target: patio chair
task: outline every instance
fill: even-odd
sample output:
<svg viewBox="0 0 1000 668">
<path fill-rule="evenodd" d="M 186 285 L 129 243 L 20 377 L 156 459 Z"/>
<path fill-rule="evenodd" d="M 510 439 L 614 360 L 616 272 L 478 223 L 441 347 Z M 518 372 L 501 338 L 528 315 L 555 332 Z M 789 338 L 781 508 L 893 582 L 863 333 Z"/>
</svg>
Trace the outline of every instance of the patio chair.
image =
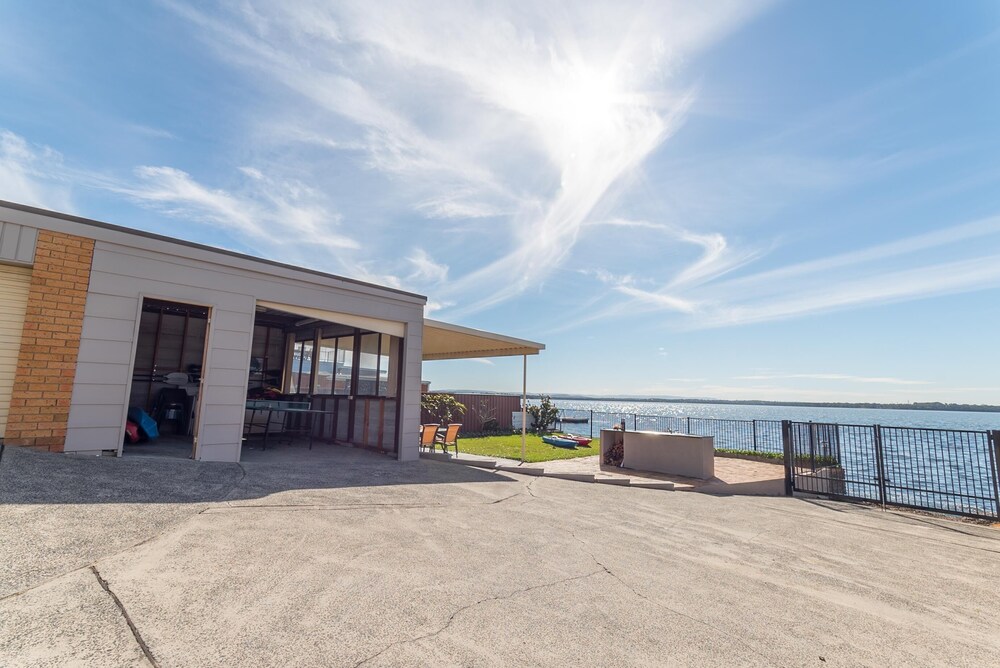
<svg viewBox="0 0 1000 668">
<path fill-rule="evenodd" d="M 421 426 L 419 448 L 428 448 L 432 451 L 434 450 L 437 431 L 440 426 L 439 424 L 426 424 Z"/>
<path fill-rule="evenodd" d="M 447 453 L 449 447 L 454 447 L 456 456 L 458 455 L 458 448 L 457 444 L 459 431 L 462 425 L 461 423 L 456 424 L 454 423 L 448 425 L 445 433 L 436 437 L 435 442 L 440 445 L 441 445 L 443 452 Z"/>
</svg>

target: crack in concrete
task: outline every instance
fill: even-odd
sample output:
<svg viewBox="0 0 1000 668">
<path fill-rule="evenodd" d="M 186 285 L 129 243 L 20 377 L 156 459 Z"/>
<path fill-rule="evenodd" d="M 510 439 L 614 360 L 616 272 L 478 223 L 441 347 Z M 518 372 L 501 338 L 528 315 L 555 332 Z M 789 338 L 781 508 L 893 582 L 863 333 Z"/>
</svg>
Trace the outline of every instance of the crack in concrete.
<svg viewBox="0 0 1000 668">
<path fill-rule="evenodd" d="M 155 668 L 159 668 L 159 665 L 121 601 L 111 589 L 108 583 L 101 575 L 96 566 L 90 565 L 90 569 L 94 575 L 102 589 L 109 595 L 125 620 L 133 636 L 148 662 Z"/>
<path fill-rule="evenodd" d="M 521 594 L 539 589 L 546 588 L 573 581 L 587 578 L 601 574 L 603 570 L 596 570 L 585 574 L 563 578 L 555 581 L 534 585 L 513 591 L 503 595 L 488 597 L 463 606 L 454 611 L 443 625 L 436 630 L 413 638 L 396 641 L 386 646 L 381 650 L 354 664 L 353 668 L 358 668 L 374 660 L 392 648 L 421 641 L 438 636 L 449 628 L 460 613 L 483 604 L 496 601 L 507 600 Z"/>
<path fill-rule="evenodd" d="M 780 665 L 773 662 L 772 658 L 764 654 L 741 638 L 723 629 L 701 619 L 671 607 L 641 592 L 614 572 L 603 563 L 596 556 L 589 548 L 586 542 L 581 539 L 572 531 L 568 531 L 573 538 L 583 546 L 587 555 L 611 577 L 637 597 L 655 605 L 675 615 L 683 617 L 689 620 L 702 625 L 736 642 L 763 659 L 770 665 Z"/>
<path fill-rule="evenodd" d="M 516 497 L 522 496 L 526 493 L 533 498 L 539 498 L 531 489 L 532 485 L 540 478 L 535 477 L 530 481 L 524 485 L 522 489 L 508 496 L 490 502 L 486 505 L 495 505 L 509 500 Z"/>
</svg>

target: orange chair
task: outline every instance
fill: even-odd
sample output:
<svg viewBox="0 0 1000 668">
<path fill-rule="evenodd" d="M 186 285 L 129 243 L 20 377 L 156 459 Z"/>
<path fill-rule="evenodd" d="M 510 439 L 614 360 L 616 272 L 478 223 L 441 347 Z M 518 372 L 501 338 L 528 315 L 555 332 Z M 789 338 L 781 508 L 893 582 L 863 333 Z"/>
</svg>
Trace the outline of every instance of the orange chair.
<svg viewBox="0 0 1000 668">
<path fill-rule="evenodd" d="M 435 443 L 437 435 L 437 431 L 440 425 L 438 424 L 427 424 L 425 425 L 421 425 L 419 448 L 428 448 L 433 451 L 435 447 Z"/>
<path fill-rule="evenodd" d="M 449 447 L 454 447 L 456 456 L 458 455 L 458 448 L 457 444 L 459 431 L 462 425 L 461 423 L 447 425 L 446 433 L 442 435 L 438 435 L 435 441 L 437 444 L 441 445 L 443 452 L 447 453 Z"/>
</svg>

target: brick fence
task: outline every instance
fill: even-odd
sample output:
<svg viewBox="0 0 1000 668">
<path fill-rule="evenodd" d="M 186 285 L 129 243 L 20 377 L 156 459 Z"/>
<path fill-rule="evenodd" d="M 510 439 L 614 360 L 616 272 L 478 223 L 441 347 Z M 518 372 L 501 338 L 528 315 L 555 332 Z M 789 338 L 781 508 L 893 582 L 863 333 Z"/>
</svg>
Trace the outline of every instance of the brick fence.
<svg viewBox="0 0 1000 668">
<path fill-rule="evenodd" d="M 38 238 L 4 444 L 42 446 L 53 451 L 62 451 L 65 438 L 94 248 L 94 240 L 50 231 L 41 230 Z"/>
</svg>

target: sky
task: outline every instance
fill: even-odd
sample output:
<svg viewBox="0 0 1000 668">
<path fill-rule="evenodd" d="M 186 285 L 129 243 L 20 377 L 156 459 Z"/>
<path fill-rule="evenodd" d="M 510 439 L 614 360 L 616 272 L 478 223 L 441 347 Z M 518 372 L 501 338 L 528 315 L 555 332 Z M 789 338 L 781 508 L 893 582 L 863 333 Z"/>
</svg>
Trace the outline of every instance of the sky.
<svg viewBox="0 0 1000 668">
<path fill-rule="evenodd" d="M 533 392 L 814 401 L 934 401 L 1000 404 L 1000 4 L 995 1 L 761 2 L 750 0 L 628 2 L 268 2 L 261 0 L 55 3 L 12 0 L 0 4 L 0 199 L 66 212 L 427 294 L 427 316 L 545 343 L 546 351 L 529 361 L 528 388 Z M 435 389 L 520 390 L 521 359 L 426 362 L 423 375 Z"/>
</svg>

